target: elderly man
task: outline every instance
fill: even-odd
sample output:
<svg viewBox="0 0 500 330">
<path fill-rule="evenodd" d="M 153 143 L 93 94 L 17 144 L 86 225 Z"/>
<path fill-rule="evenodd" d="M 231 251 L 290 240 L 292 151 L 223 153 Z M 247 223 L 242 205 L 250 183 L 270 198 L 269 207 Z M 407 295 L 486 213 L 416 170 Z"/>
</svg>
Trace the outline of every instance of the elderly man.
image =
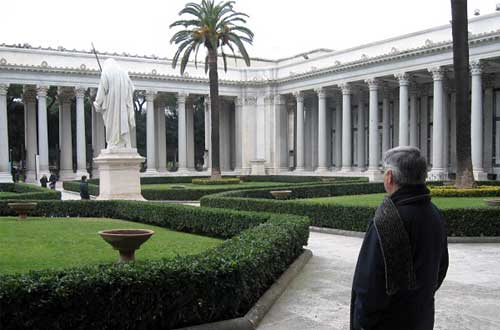
<svg viewBox="0 0 500 330">
<path fill-rule="evenodd" d="M 425 184 L 427 173 L 427 165 L 418 148 L 411 147 L 399 147 L 387 151 L 384 155 L 384 185 L 388 195 L 379 207 L 368 227 L 360 252 L 354 276 L 351 305 L 351 330 L 392 330 L 424 330 L 433 329 L 434 321 L 434 295 L 444 280 L 448 266 L 448 256 L 446 230 L 441 214 L 431 200 L 430 193 Z"/>
</svg>

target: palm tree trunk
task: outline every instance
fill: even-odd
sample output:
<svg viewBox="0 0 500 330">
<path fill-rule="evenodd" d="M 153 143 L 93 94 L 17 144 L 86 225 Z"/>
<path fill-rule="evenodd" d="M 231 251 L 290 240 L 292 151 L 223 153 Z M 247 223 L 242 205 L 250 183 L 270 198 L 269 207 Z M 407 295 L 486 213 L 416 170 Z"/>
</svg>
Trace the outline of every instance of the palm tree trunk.
<svg viewBox="0 0 500 330">
<path fill-rule="evenodd" d="M 217 54 L 216 50 L 208 49 L 209 75 L 210 92 L 211 110 L 211 164 L 212 166 L 211 179 L 217 179 L 221 178 L 220 161 L 219 132 L 219 108 L 220 108 L 218 83 Z"/>
<path fill-rule="evenodd" d="M 467 11 L 467 0 L 451 0 L 452 18 L 453 52 L 453 57 L 456 91 L 456 138 L 457 171 L 455 184 L 457 188 L 472 188 L 475 184 L 472 170 L 471 149 L 471 118 L 469 92 L 470 86 L 469 63 L 468 28 Z"/>
</svg>

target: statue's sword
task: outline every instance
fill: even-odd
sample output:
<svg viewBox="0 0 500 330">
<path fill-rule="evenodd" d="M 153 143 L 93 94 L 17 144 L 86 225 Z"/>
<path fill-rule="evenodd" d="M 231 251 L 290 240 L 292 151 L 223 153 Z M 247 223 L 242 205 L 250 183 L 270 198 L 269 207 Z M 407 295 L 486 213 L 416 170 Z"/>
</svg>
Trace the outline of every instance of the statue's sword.
<svg viewBox="0 0 500 330">
<path fill-rule="evenodd" d="M 93 52 L 95 55 L 100 71 L 102 72 L 102 69 L 98 56 L 94 46 L 93 42 L 91 42 Z"/>
</svg>

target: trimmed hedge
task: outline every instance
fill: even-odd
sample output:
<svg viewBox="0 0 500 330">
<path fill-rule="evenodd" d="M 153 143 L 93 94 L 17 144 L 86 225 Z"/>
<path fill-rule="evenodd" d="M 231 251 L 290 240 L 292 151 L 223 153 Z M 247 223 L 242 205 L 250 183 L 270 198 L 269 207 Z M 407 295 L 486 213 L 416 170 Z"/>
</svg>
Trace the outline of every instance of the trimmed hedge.
<svg viewBox="0 0 500 330">
<path fill-rule="evenodd" d="M 203 185 L 214 185 L 233 184 L 239 184 L 241 179 L 237 178 L 228 178 L 214 179 L 206 178 L 200 179 L 202 178 L 198 178 L 196 179 L 192 179 L 192 183 L 194 184 Z"/>
<path fill-rule="evenodd" d="M 54 190 L 33 185 L 22 183 L 0 183 L 0 191 L 11 193 L 4 197 L 0 196 L 0 200 L 61 200 L 61 192 Z"/>
<path fill-rule="evenodd" d="M 141 193 L 146 200 L 182 200 L 186 201 L 193 200 L 198 200 L 204 196 L 234 190 L 249 189 L 243 186 L 233 185 L 229 185 L 226 187 L 209 190 L 202 187 L 199 189 L 188 188 L 184 189 L 165 189 L 147 188 L 143 187 Z M 324 177 L 274 176 L 247 176 L 241 181 L 254 182 L 290 182 L 290 185 L 283 185 L 274 187 L 270 186 L 266 188 L 293 189 L 300 186 L 314 186 L 319 185 L 324 186 L 340 184 L 350 182 L 356 183 L 361 182 L 366 182 L 367 178 L 341 177 L 327 177 L 330 179 L 335 178 L 336 182 L 320 182 Z M 141 179 L 141 184 L 160 184 L 183 183 L 190 183 L 195 179 L 204 179 L 202 177 L 145 177 Z M 99 192 L 98 179 L 89 180 L 89 191 L 90 195 L 98 196 Z M 64 189 L 72 191 L 79 192 L 79 181 L 63 182 Z M 204 177 L 206 180 L 210 177 Z"/>
<path fill-rule="evenodd" d="M 429 187 L 431 192 L 432 196 L 441 197 L 487 197 L 500 196 L 500 186 L 494 186 L 483 185 L 472 189 L 459 189 L 452 186 L 447 186 Z"/>
<path fill-rule="evenodd" d="M 200 202 L 202 206 L 240 210 L 255 210 L 285 214 L 290 214 L 306 216 L 310 218 L 313 226 L 331 228 L 352 231 L 364 232 L 376 209 L 375 207 L 363 206 L 350 206 L 338 204 L 315 204 L 302 201 L 298 199 L 285 201 L 272 200 L 268 189 L 242 191 L 222 193 L 203 197 Z M 500 236 L 500 210 L 496 208 L 458 208 L 441 210 L 446 222 L 449 236 Z M 295 198 L 325 197 L 332 196 L 379 193 L 384 192 L 383 184 L 376 183 L 337 185 L 330 187 L 330 193 L 320 187 L 305 191 L 294 190 L 292 193 Z"/>
<path fill-rule="evenodd" d="M 307 243 L 309 222 L 307 218 L 263 213 L 238 212 L 227 210 L 193 208 L 160 203 L 113 201 L 67 201 L 63 202 L 41 201 L 34 215 L 45 216 L 67 216 L 110 217 L 146 223 L 192 233 L 201 233 L 223 238 L 232 237 L 217 247 L 201 254 L 156 261 L 141 261 L 129 264 L 115 264 L 68 269 L 61 271 L 37 271 L 26 274 L 0 276 L 0 318 L 3 329 L 171 329 L 243 316 L 265 291 L 300 254 Z M 11 210 L 7 208 L 5 202 L 0 202 L 0 215 L 12 215 Z"/>
</svg>

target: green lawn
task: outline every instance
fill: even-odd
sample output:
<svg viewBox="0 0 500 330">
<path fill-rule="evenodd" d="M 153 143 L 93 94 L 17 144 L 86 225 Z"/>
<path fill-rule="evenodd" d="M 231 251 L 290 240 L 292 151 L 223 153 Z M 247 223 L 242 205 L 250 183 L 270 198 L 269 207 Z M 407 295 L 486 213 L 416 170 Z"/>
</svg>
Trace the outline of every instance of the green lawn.
<svg viewBox="0 0 500 330">
<path fill-rule="evenodd" d="M 386 194 L 382 193 L 376 194 L 357 195 L 347 196 L 343 196 L 319 198 L 304 199 L 300 201 L 308 203 L 335 204 L 339 204 L 353 206 L 371 206 L 375 207 L 380 204 Z M 490 207 L 485 205 L 484 201 L 488 197 L 433 197 L 432 202 L 439 208 L 443 209 L 460 207 L 463 208 L 481 208 Z"/>
<path fill-rule="evenodd" d="M 155 233 L 136 253 L 137 260 L 169 258 L 179 255 L 196 254 L 220 244 L 222 240 L 168 230 L 163 228 L 125 221 L 110 219 L 80 218 L 31 218 L 21 221 L 14 217 L 0 217 L 0 273 L 14 273 L 42 269 L 60 269 L 68 267 L 115 262 L 118 258 L 118 253 L 96 233 L 105 229 L 133 228 L 152 229 Z"/>
<path fill-rule="evenodd" d="M 205 185 L 203 185 L 188 183 L 166 184 L 145 184 L 141 186 L 142 191 L 143 190 L 153 189 L 158 190 L 165 190 L 172 189 L 172 187 L 185 187 L 185 189 L 210 190 L 227 189 L 249 189 L 254 188 L 275 187 L 289 185 L 291 184 L 287 182 L 242 182 L 238 184 Z"/>
</svg>

